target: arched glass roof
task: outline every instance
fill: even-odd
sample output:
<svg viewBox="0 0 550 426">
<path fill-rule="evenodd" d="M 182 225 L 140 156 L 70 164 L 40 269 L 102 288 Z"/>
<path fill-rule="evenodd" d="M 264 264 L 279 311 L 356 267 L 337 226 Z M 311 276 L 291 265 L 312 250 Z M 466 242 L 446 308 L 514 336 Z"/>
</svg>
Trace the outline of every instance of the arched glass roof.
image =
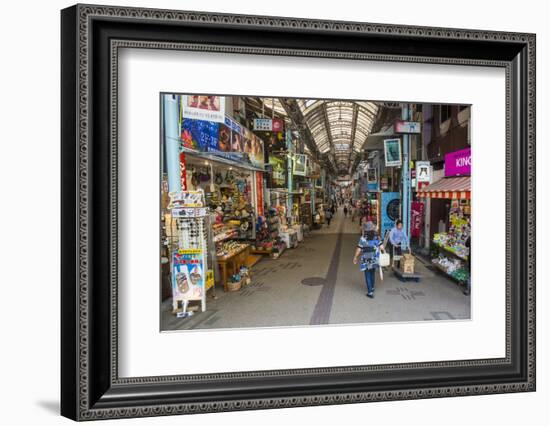
<svg viewBox="0 0 550 426">
<path fill-rule="evenodd" d="M 339 169 L 349 169 L 356 154 L 360 152 L 372 128 L 378 113 L 378 106 L 373 102 L 334 100 L 295 99 L 320 153 L 329 155 L 334 165 Z M 285 110 L 278 98 L 262 98 L 263 105 L 282 115 L 286 115 Z"/>
</svg>

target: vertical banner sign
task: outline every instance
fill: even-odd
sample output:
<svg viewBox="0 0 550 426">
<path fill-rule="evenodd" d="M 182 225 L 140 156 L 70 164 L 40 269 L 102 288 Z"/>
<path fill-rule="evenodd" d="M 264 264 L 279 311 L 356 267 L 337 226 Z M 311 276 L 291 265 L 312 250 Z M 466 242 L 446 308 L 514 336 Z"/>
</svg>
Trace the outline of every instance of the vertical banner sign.
<svg viewBox="0 0 550 426">
<path fill-rule="evenodd" d="M 416 237 L 416 238 L 420 237 L 421 233 L 424 215 L 424 202 L 415 201 L 411 203 L 411 228 L 410 233 L 411 237 Z"/>
<path fill-rule="evenodd" d="M 255 172 L 256 180 L 256 189 L 257 205 L 257 209 L 258 215 L 264 215 L 264 210 L 263 189 L 263 173 L 259 172 Z"/>
<path fill-rule="evenodd" d="M 179 161 L 180 167 L 181 188 L 182 192 L 187 190 L 187 181 L 186 158 L 185 153 L 181 152 L 179 157 L 180 163 Z"/>
<path fill-rule="evenodd" d="M 384 237 L 386 232 L 388 232 L 392 229 L 394 225 L 396 220 L 400 218 L 400 192 L 381 192 L 381 221 L 380 226 L 381 232 L 381 236 Z"/>
</svg>

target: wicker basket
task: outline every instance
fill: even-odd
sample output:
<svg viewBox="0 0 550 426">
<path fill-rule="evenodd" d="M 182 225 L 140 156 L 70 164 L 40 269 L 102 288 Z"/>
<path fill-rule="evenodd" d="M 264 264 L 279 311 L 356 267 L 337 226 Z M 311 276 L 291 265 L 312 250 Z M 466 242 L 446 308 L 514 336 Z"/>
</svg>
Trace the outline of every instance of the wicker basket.
<svg viewBox="0 0 550 426">
<path fill-rule="evenodd" d="M 227 290 L 231 292 L 234 291 L 239 291 L 241 288 L 241 281 L 235 282 L 229 282 L 231 281 L 227 282 Z"/>
</svg>

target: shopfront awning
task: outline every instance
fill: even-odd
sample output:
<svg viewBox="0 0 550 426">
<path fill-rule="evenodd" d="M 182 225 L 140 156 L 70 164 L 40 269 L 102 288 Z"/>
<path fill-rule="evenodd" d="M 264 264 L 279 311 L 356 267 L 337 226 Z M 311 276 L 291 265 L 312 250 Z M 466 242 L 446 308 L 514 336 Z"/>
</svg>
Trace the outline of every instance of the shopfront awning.
<svg viewBox="0 0 550 426">
<path fill-rule="evenodd" d="M 454 199 L 470 199 L 471 193 L 471 179 L 468 175 L 463 177 L 451 177 L 443 178 L 419 190 L 416 194 L 420 197 L 429 198 Z"/>
</svg>

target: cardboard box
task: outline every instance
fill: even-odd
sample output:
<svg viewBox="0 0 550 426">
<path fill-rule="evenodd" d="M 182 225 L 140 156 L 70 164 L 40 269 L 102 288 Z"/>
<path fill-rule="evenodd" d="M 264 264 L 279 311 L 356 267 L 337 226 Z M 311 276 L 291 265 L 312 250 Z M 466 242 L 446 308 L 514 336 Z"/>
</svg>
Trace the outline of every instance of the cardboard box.
<svg viewBox="0 0 550 426">
<path fill-rule="evenodd" d="M 400 268 L 402 272 L 406 274 L 410 274 L 414 273 L 415 260 L 414 256 L 408 253 L 404 254 L 400 260 Z"/>
</svg>

